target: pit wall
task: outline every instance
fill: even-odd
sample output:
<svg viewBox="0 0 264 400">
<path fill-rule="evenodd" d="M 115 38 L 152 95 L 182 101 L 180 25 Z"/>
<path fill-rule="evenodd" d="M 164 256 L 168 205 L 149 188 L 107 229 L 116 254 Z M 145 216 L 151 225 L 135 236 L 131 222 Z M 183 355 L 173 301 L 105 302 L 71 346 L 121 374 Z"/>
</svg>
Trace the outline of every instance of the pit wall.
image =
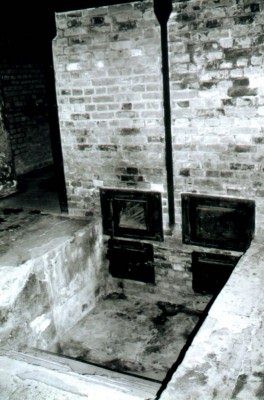
<svg viewBox="0 0 264 400">
<path fill-rule="evenodd" d="M 4 197 L 16 192 L 17 182 L 14 175 L 13 162 L 12 158 L 10 142 L 9 137 L 5 129 L 1 114 L 2 106 L 2 101 L 0 97 L 0 198 Z"/>
<path fill-rule="evenodd" d="M 164 227 L 167 222 L 167 204 L 165 158 L 161 61 L 160 28 L 155 16 L 152 1 L 147 1 L 85 10 L 76 12 L 60 13 L 56 15 L 57 27 L 57 36 L 53 43 L 53 47 L 59 115 L 66 181 L 70 214 L 96 213 L 99 209 L 98 187 L 129 188 L 163 192 Z"/>
<path fill-rule="evenodd" d="M 256 400 L 263 399 L 263 349 L 260 345 L 263 340 L 263 296 L 264 270 L 263 266 L 264 246 L 254 242 L 238 264 L 225 287 L 220 294 L 211 308 L 209 314 L 192 343 L 180 365 L 165 389 L 159 396 L 143 393 L 135 394 L 135 389 L 140 390 L 142 386 L 139 381 L 133 382 L 126 377 L 110 375 L 111 381 L 106 382 L 102 376 L 109 377 L 109 372 L 91 368 L 95 367 L 79 365 L 76 361 L 56 358 L 50 355 L 44 359 L 37 352 L 26 354 L 1 349 L 0 362 L 3 391 L 7 396 L 16 393 L 21 397 L 26 393 L 32 396 L 36 396 L 36 384 L 39 393 L 44 395 L 53 393 L 55 388 L 59 389 L 54 394 L 59 399 L 73 399 L 76 392 L 76 400 L 91 395 L 91 398 L 102 399 L 106 397 L 121 400 L 135 399 L 186 400 L 200 399 L 213 400 L 233 399 L 242 400 L 249 399 Z M 92 381 L 83 382 L 86 377 L 93 377 Z M 115 393 L 111 393 L 111 388 L 114 384 Z M 70 381 L 71 385 L 61 384 Z M 121 390 L 124 383 L 126 391 Z M 155 394 L 158 388 L 154 387 Z"/>
<path fill-rule="evenodd" d="M 168 26 L 172 120 L 176 221 L 181 221 L 180 193 L 191 192 L 251 199 L 256 200 L 256 236 L 262 237 L 264 217 L 264 191 L 263 172 L 264 150 L 264 79 L 263 75 L 264 53 L 263 19 L 264 15 L 264 4 L 260 1 L 237 1 L 233 0 L 215 1 L 185 0 L 187 1 L 173 1 L 173 9 Z M 177 227 L 180 233 L 181 223 Z"/>
<path fill-rule="evenodd" d="M 226 285 L 218 296 L 211 308 L 206 319 L 195 337 L 184 358 L 168 385 L 159 398 L 161 400 L 187 400 L 200 399 L 211 400 L 234 399 L 241 400 L 250 399 L 254 400 L 263 399 L 263 348 L 262 344 L 264 331 L 263 326 L 263 294 L 264 274 L 263 263 L 264 249 L 263 245 L 253 241 L 249 249 L 239 262 Z"/>
<path fill-rule="evenodd" d="M 105 266 L 101 227 L 98 223 L 88 224 L 82 223 L 73 235 L 58 237 L 47 243 L 30 250 L 31 256 L 27 261 L 18 265 L 12 265 L 12 259 L 8 262 L 1 261 L 0 273 L 1 277 L 0 322 L 1 320 L 0 337 L 1 346 L 10 344 L 15 348 L 22 346 L 34 347 L 45 350 L 58 351 L 57 344 L 64 334 L 65 330 L 69 329 L 91 311 L 99 297 L 105 294 L 107 270 Z"/>
<path fill-rule="evenodd" d="M 153 246 L 154 254 L 154 259 L 153 264 L 155 272 L 155 284 L 149 283 L 144 283 L 132 280 L 113 278 L 109 275 L 107 282 L 107 292 L 116 292 L 121 293 L 128 297 L 135 297 L 147 300 L 153 302 L 163 301 L 173 304 L 183 304 L 193 298 L 194 306 L 198 311 L 203 311 L 213 296 L 209 294 L 205 295 L 194 292 L 192 286 L 192 252 L 195 251 L 241 257 L 242 253 L 232 251 L 228 251 L 213 249 L 206 249 L 202 247 L 182 244 L 180 240 L 175 239 L 175 237 L 165 237 L 164 243 L 150 242 Z M 104 244 L 107 250 L 107 241 L 105 237 Z"/>
</svg>

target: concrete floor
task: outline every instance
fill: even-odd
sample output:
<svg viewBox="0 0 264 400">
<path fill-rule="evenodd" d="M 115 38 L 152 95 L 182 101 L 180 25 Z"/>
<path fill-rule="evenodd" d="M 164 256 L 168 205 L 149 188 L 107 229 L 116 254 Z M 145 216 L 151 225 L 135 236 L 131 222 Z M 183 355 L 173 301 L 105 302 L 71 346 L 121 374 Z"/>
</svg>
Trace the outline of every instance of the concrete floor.
<svg viewBox="0 0 264 400">
<path fill-rule="evenodd" d="M 160 301 L 153 303 L 137 298 L 126 298 L 125 294 L 112 293 L 101 300 L 92 311 L 75 326 L 64 334 L 64 339 L 59 345 L 62 354 L 90 362 L 119 371 L 125 371 L 145 377 L 162 381 L 171 367 L 177 359 L 189 336 L 198 322 L 202 313 L 201 309 L 205 307 L 208 302 L 208 298 L 204 296 L 204 304 L 201 305 L 201 296 L 197 296 L 197 304 L 195 304 L 195 295 L 189 295 L 182 304 L 173 304 Z"/>
</svg>

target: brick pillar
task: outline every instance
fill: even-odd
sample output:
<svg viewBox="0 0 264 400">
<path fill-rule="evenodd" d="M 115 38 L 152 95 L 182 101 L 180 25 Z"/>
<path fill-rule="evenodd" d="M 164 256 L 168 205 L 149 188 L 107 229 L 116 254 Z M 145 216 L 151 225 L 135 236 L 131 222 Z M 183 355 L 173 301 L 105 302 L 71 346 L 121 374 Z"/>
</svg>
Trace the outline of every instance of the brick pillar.
<svg viewBox="0 0 264 400">
<path fill-rule="evenodd" d="M 127 188 L 160 191 L 163 196 L 163 218 L 165 226 L 167 221 L 167 191 L 165 157 L 161 59 L 160 27 L 154 13 L 153 0 L 98 8 L 66 13 L 56 14 L 57 34 L 53 47 L 59 116 L 70 214 L 87 214 L 96 213 L 99 206 L 98 187 Z"/>
</svg>

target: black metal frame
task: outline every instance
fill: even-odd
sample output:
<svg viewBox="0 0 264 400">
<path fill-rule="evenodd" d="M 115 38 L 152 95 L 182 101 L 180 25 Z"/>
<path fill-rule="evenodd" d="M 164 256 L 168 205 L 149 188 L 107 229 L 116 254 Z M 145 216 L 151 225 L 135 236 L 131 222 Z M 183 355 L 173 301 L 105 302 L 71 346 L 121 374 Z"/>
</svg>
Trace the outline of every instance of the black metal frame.
<svg viewBox="0 0 264 400">
<path fill-rule="evenodd" d="M 103 233 L 112 237 L 120 237 L 151 240 L 163 241 L 162 203 L 161 194 L 157 192 L 145 192 L 130 190 L 121 190 L 101 188 L 100 192 L 101 208 L 103 224 Z M 120 219 L 120 204 L 126 201 L 129 202 L 140 202 L 145 206 L 146 225 L 146 229 L 138 229 L 121 227 L 119 223 Z"/>
<path fill-rule="evenodd" d="M 155 284 L 155 271 L 153 262 L 154 258 L 153 245 L 149 244 L 123 240 L 111 239 L 108 242 L 108 248 L 107 257 L 109 260 L 109 271 L 113 277 L 121 279 L 127 279 L 139 281 L 146 283 Z"/>
<path fill-rule="evenodd" d="M 192 194 L 182 194 L 182 237 L 183 243 L 231 250 L 244 251 L 248 248 L 253 238 L 255 226 L 255 202 L 251 200 L 220 197 Z M 197 214 L 200 210 L 204 220 L 200 222 L 203 226 L 197 226 Z M 198 235 L 202 228 L 206 234 L 204 238 L 202 234 Z M 211 227 L 207 220 L 215 220 Z M 219 232 L 215 231 L 215 226 L 219 226 Z M 221 229 L 223 225 L 226 229 Z"/>
</svg>

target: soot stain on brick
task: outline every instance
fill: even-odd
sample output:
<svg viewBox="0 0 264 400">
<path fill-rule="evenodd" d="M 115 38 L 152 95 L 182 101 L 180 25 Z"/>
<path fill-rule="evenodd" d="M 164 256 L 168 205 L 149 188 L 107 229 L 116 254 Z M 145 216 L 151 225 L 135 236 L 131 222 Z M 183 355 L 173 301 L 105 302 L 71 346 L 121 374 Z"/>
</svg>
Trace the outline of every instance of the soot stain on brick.
<svg viewBox="0 0 264 400">
<path fill-rule="evenodd" d="M 249 86 L 249 79 L 247 78 L 237 78 L 239 79 L 234 79 L 233 81 L 233 85 L 234 87 Z"/>
<path fill-rule="evenodd" d="M 238 58 L 246 58 L 250 56 L 251 50 L 249 49 L 236 49 L 230 48 L 232 49 L 224 49 L 225 59 L 228 61 L 232 62 L 236 62 Z"/>
<path fill-rule="evenodd" d="M 252 148 L 250 147 L 252 146 L 246 145 L 237 145 L 234 147 L 234 151 L 238 153 L 245 153 L 250 152 Z"/>
<path fill-rule="evenodd" d="M 122 106 L 122 110 L 127 111 L 133 110 L 132 109 L 132 103 L 124 103 Z"/>
<path fill-rule="evenodd" d="M 264 137 L 255 137 L 254 139 L 253 137 L 253 142 L 257 144 L 264 144 Z"/>
<path fill-rule="evenodd" d="M 177 105 L 182 108 L 188 108 L 190 106 L 190 102 L 188 101 L 181 101 L 177 102 Z"/>
<path fill-rule="evenodd" d="M 107 151 L 105 152 L 112 151 L 117 151 L 117 145 L 100 145 L 96 147 L 99 149 L 97 150 L 103 151 Z"/>
<path fill-rule="evenodd" d="M 126 31 L 135 29 L 137 26 L 137 24 L 135 20 L 129 20 L 131 21 L 124 22 L 120 22 L 116 25 L 118 25 L 118 30 L 121 31 Z"/>
<path fill-rule="evenodd" d="M 239 86 L 237 87 L 233 87 L 228 89 L 228 95 L 231 97 L 237 97 L 252 96 L 256 96 L 257 94 L 257 89 L 251 89 L 247 87 L 243 86 Z"/>
<path fill-rule="evenodd" d="M 214 19 L 212 20 L 208 20 L 206 23 L 206 28 L 213 29 L 211 28 L 216 28 L 221 26 L 221 24 L 220 20 Z"/>
<path fill-rule="evenodd" d="M 96 17 L 92 17 L 91 20 L 91 25 L 94 26 L 102 26 L 104 24 L 105 20 L 103 16 L 94 16 Z"/>
<path fill-rule="evenodd" d="M 181 13 L 176 17 L 176 21 L 179 22 L 191 22 L 195 20 L 196 18 L 196 14 L 194 13 Z"/>
<path fill-rule="evenodd" d="M 133 135 L 139 134 L 140 132 L 141 131 L 137 128 L 123 128 L 122 130 L 121 128 L 120 134 L 124 136 Z"/>
<path fill-rule="evenodd" d="M 147 2 L 142 2 L 140 3 L 135 3 L 135 4 L 134 8 L 139 10 L 144 14 L 146 10 L 151 8 L 152 6 L 152 4 Z"/>
<path fill-rule="evenodd" d="M 233 106 L 234 104 L 234 100 L 232 99 L 223 99 L 222 102 L 223 106 Z"/>
<path fill-rule="evenodd" d="M 204 81 L 206 82 L 202 82 L 200 85 L 200 88 L 203 90 L 210 89 L 217 83 L 213 81 Z"/>
<path fill-rule="evenodd" d="M 241 78 L 233 79 L 233 85 L 232 87 L 228 89 L 228 95 L 231 97 L 236 97 L 251 96 L 255 96 L 257 93 L 257 89 L 253 89 L 249 88 L 249 80 L 246 76 L 245 78 Z"/>
<path fill-rule="evenodd" d="M 68 28 L 73 28 L 80 27 L 82 24 L 81 20 L 75 19 L 71 19 L 69 20 L 68 20 L 67 24 Z"/>
<path fill-rule="evenodd" d="M 92 145 L 86 144 L 80 144 L 76 147 L 78 147 L 78 150 L 82 151 L 86 150 L 90 150 L 94 147 Z"/>
<path fill-rule="evenodd" d="M 190 169 L 188 168 L 182 168 L 179 173 L 179 175 L 185 177 L 189 177 L 190 175 Z"/>
<path fill-rule="evenodd" d="M 235 17 L 235 24 L 239 24 L 244 25 L 253 23 L 254 19 L 255 19 L 255 15 L 254 14 L 250 14 L 250 15 L 241 16 L 239 17 Z"/>
</svg>

